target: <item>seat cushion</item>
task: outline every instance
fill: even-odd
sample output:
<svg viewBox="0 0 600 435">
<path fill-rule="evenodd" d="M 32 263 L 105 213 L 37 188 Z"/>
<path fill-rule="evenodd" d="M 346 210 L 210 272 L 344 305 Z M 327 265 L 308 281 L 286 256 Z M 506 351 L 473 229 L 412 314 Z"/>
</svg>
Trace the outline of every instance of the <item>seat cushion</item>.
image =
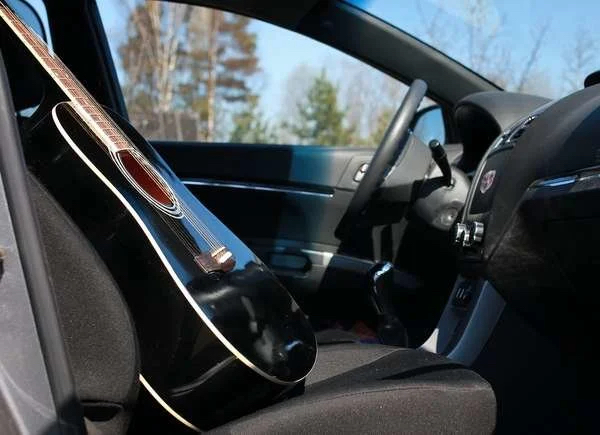
<svg viewBox="0 0 600 435">
<path fill-rule="evenodd" d="M 43 186 L 32 176 L 30 180 L 30 192 L 37 214 L 59 317 L 78 397 L 82 403 L 88 431 L 110 434 L 125 433 L 129 420 L 129 415 L 135 403 L 139 386 L 139 362 L 137 341 L 132 320 L 124 299 L 106 267 L 90 243 Z"/>
<path fill-rule="evenodd" d="M 360 336 L 352 332 L 340 329 L 325 329 L 315 333 L 316 340 L 319 345 L 324 345 L 344 343 L 356 343 L 360 342 Z"/>
<path fill-rule="evenodd" d="M 495 397 L 490 385 L 476 373 L 443 357 L 423 351 L 376 345 L 346 344 L 337 344 L 320 347 L 316 365 L 306 381 L 305 394 L 277 404 L 217 429 L 219 433 L 450 433 L 492 433 L 495 427 L 496 415 Z"/>
</svg>

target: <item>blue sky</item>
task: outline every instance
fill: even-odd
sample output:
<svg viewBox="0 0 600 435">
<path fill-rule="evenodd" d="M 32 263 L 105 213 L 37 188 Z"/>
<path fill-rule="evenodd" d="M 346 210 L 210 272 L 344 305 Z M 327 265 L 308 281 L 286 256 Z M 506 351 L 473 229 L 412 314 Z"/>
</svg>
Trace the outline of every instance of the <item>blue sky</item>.
<svg viewBox="0 0 600 435">
<path fill-rule="evenodd" d="M 548 22 L 549 29 L 540 53 L 536 70 L 544 83 L 537 91 L 551 97 L 561 96 L 561 79 L 564 63 L 564 55 L 579 29 L 583 27 L 589 29 L 591 35 L 600 41 L 596 23 L 600 18 L 600 1 L 582 0 L 571 2 L 560 0 L 481 0 L 487 5 L 491 20 L 503 24 L 498 35 L 498 43 L 508 50 L 516 66 L 523 62 L 531 48 L 532 40 L 532 28 Z M 257 49 L 262 72 L 255 82 L 261 94 L 261 105 L 270 117 L 276 116 L 273 107 L 280 107 L 287 96 L 286 81 L 291 73 L 301 65 L 306 65 L 317 71 L 324 67 L 334 80 L 341 81 L 347 66 L 352 64 L 348 56 L 303 36 L 254 20 L 249 28 L 257 33 L 258 45 Z M 423 32 L 423 25 L 440 6 L 444 22 L 464 25 L 466 0 L 426 0 L 420 2 L 420 11 L 416 0 L 351 0 L 356 4 L 426 42 L 431 42 Z M 116 6 L 122 0 L 97 0 L 104 21 L 113 54 L 123 38 L 126 16 Z M 452 44 L 449 55 L 463 62 L 467 61 L 463 39 L 462 43 Z M 600 69 L 600 55 L 596 55 L 589 69 Z M 487 29 L 475 29 L 475 34 L 483 38 Z M 119 62 L 117 57 L 116 63 L 119 69 Z"/>
<path fill-rule="evenodd" d="M 553 91 L 552 98 L 562 95 L 561 82 L 565 54 L 580 28 L 586 28 L 596 41 L 598 53 L 590 64 L 590 70 L 600 69 L 600 35 L 596 24 L 600 18 L 600 1 L 588 0 L 565 1 L 561 0 L 479 0 L 490 8 L 490 15 L 498 17 L 504 24 L 499 35 L 500 43 L 511 51 L 512 56 L 517 59 L 525 57 L 530 49 L 532 27 L 548 22 L 549 28 L 545 43 L 540 52 L 538 69 L 543 71 Z M 349 62 L 347 56 L 321 44 L 288 31 L 254 20 L 250 28 L 257 33 L 259 58 L 263 72 L 257 81 L 265 106 L 279 105 L 285 96 L 285 80 L 298 65 L 307 65 L 316 70 L 325 67 L 330 75 L 338 81 L 342 79 L 344 68 Z M 463 11 L 468 0 L 348 0 L 352 3 L 429 43 L 423 29 L 424 21 L 433 16 L 438 8 L 442 10 L 441 15 L 450 23 L 462 22 L 465 18 Z M 124 17 L 118 6 L 123 0 L 97 0 L 105 24 L 117 66 L 120 66 L 115 51 L 123 37 Z M 446 53 L 468 65 L 464 48 L 457 44 Z M 28 0 L 38 10 L 43 10 L 42 0 Z M 476 29 L 476 34 L 483 35 L 481 29 Z M 130 3 L 136 0 L 124 0 Z M 45 14 L 40 14 L 45 21 Z"/>
<path fill-rule="evenodd" d="M 298 68 L 305 66 L 317 72 L 323 68 L 327 70 L 328 75 L 336 81 L 340 81 L 343 74 L 343 68 L 349 63 L 359 63 L 345 54 L 323 44 L 301 35 L 258 20 L 252 20 L 249 29 L 257 34 L 257 53 L 261 70 L 260 74 L 254 80 L 258 91 L 261 96 L 261 106 L 269 118 L 274 118 L 278 116 L 277 110 L 282 104 L 286 97 L 286 82 L 291 73 Z M 99 0 L 98 4 L 106 30 L 117 69 L 121 68 L 116 49 L 123 40 L 125 23 L 123 14 L 116 14 L 118 3 L 122 0 Z"/>
<path fill-rule="evenodd" d="M 565 62 L 564 56 L 571 46 L 580 29 L 586 29 L 598 44 L 595 57 L 589 66 L 593 69 L 600 69 L 600 34 L 597 29 L 597 24 L 600 19 L 600 1 L 596 0 L 483 0 L 479 3 L 487 6 L 489 15 L 499 24 L 498 43 L 507 48 L 516 61 L 527 58 L 533 44 L 532 31 L 544 24 L 548 24 L 548 31 L 540 52 L 537 68 L 545 74 L 554 90 L 554 95 L 546 95 L 552 97 L 561 96 L 561 80 Z M 477 0 L 438 0 L 420 1 L 421 14 L 417 5 L 417 0 L 350 0 L 350 2 L 431 44 L 423 30 L 423 18 L 433 17 L 439 8 L 445 23 L 464 23 L 467 18 L 465 11 L 465 4 L 473 4 Z M 459 42 L 446 53 L 452 57 L 468 65 L 464 48 Z M 475 34 L 483 38 L 487 29 L 475 28 Z"/>
</svg>

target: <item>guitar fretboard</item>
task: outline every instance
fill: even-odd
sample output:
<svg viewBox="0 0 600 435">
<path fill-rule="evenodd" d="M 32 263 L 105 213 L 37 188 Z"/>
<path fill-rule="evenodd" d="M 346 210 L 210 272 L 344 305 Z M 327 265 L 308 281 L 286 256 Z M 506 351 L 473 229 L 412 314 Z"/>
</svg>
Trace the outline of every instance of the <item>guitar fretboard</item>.
<svg viewBox="0 0 600 435">
<path fill-rule="evenodd" d="M 7 23 L 22 42 L 35 57 L 73 104 L 73 108 L 86 120 L 88 124 L 105 145 L 115 151 L 132 148 L 130 144 L 121 131 L 112 120 L 59 58 L 54 55 L 45 42 L 8 7 L 0 1 L 0 16 Z"/>
</svg>

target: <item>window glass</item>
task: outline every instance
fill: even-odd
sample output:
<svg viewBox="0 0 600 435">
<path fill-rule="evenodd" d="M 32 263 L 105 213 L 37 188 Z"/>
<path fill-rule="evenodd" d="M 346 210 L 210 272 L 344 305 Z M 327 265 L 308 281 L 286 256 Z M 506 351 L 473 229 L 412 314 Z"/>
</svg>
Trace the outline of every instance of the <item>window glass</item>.
<svg viewBox="0 0 600 435">
<path fill-rule="evenodd" d="M 52 48 L 52 44 L 49 30 L 47 12 L 42 0 L 33 0 L 29 1 L 19 0 L 7 0 L 6 2 L 19 17 Z M 30 97 L 26 97 L 26 102 L 22 104 L 15 103 L 18 114 L 24 117 L 28 117 L 32 115 L 38 107 L 43 94 L 41 88 L 39 94 L 32 90 L 37 89 L 37 86 L 23 81 L 19 86 L 26 86 L 29 91 L 32 91 Z M 8 74 L 14 97 L 16 92 L 19 92 L 20 87 L 14 88 L 16 77 L 23 77 L 22 66 L 18 64 L 9 65 L 11 61 L 18 62 L 18 60 L 14 60 L 9 56 L 5 59 Z M 35 100 L 39 97 L 39 100 Z"/>
<path fill-rule="evenodd" d="M 131 122 L 148 139 L 251 143 L 370 147 L 378 145 L 393 113 L 399 105 L 407 89 L 406 85 L 347 55 L 302 35 L 250 18 L 209 8 L 156 1 L 105 0 L 97 3 L 103 20 Z"/>
<path fill-rule="evenodd" d="M 6 0 L 6 2 L 21 19 L 26 23 L 47 42 L 50 47 L 52 46 L 49 29 L 46 9 L 42 0 Z"/>
<path fill-rule="evenodd" d="M 506 90 L 540 95 L 550 98 L 557 98 L 583 88 L 584 78 L 600 66 L 600 36 L 596 29 L 596 22 L 600 12 L 600 3 L 596 0 L 580 0 L 572 2 L 559 0 L 431 0 L 409 1 L 374 0 L 345 0 L 384 20 L 443 52 Z"/>
</svg>

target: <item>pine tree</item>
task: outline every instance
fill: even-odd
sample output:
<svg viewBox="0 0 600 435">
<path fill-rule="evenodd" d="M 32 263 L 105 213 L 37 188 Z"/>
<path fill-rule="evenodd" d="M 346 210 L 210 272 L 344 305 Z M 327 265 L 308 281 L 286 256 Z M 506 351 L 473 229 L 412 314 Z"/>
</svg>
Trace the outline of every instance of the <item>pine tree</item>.
<svg viewBox="0 0 600 435">
<path fill-rule="evenodd" d="M 324 70 L 315 78 L 306 95 L 297 105 L 297 118 L 296 122 L 284 125 L 298 140 L 302 144 L 309 144 L 335 146 L 352 145 L 354 138 L 354 128 L 344 126 L 345 112 L 338 105 L 338 89 L 328 78 Z"/>
<path fill-rule="evenodd" d="M 236 143 L 259 143 L 264 144 L 276 142 L 276 136 L 269 124 L 264 118 L 262 111 L 258 108 L 258 97 L 251 98 L 247 106 L 233 117 L 233 128 L 230 137 L 230 141 Z"/>
<path fill-rule="evenodd" d="M 213 141 L 216 133 L 216 116 L 220 104 L 248 102 L 253 96 L 247 80 L 258 71 L 258 59 L 256 55 L 256 35 L 248 30 L 248 26 L 250 22 L 249 18 L 212 9 L 194 7 L 186 37 L 189 42 L 185 51 L 187 79 L 180 87 L 181 93 L 188 106 L 198 113 L 205 124 L 205 140 Z"/>
</svg>

